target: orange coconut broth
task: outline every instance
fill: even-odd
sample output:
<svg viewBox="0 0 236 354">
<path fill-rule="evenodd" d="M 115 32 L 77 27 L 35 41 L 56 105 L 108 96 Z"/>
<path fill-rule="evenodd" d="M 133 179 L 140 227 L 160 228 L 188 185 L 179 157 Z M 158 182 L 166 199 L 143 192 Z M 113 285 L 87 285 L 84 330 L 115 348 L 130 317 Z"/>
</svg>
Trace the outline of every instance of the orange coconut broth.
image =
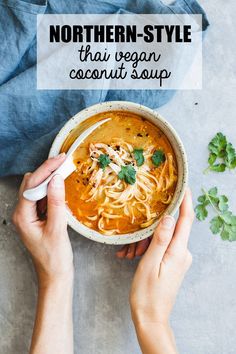
<svg viewBox="0 0 236 354">
<path fill-rule="evenodd" d="M 78 169 L 68 177 L 65 182 L 66 192 L 66 200 L 70 209 L 75 217 L 86 226 L 107 235 L 129 233 L 151 225 L 156 219 L 160 217 L 172 199 L 177 183 L 177 165 L 175 156 L 171 145 L 167 138 L 161 130 L 153 124 L 145 119 L 133 113 L 121 111 L 112 111 L 98 114 L 88 119 L 80 124 L 70 133 L 63 146 L 61 151 L 67 151 L 73 142 L 83 131 L 96 122 L 108 118 L 112 119 L 98 128 L 88 137 L 85 140 L 74 153 L 74 161 Z M 141 205 L 134 197 L 119 204 L 118 197 L 123 190 L 134 188 L 123 181 L 119 181 L 118 176 L 114 176 L 114 180 L 108 183 L 106 181 L 114 172 L 107 173 L 108 166 L 101 172 L 102 176 L 98 182 L 98 187 L 100 192 L 91 196 L 91 190 L 95 190 L 94 177 L 91 183 L 92 175 L 99 170 L 99 163 L 93 172 L 88 171 L 94 163 L 91 157 L 91 146 L 93 147 L 100 143 L 105 144 L 117 150 L 117 146 L 132 146 L 132 149 L 138 148 L 142 148 L 147 157 L 147 166 L 145 167 L 148 172 L 148 178 L 144 176 L 138 191 Z M 160 166 L 156 167 L 151 161 L 151 155 L 154 151 L 160 149 L 164 152 L 166 159 Z M 113 185 L 120 183 L 115 195 L 112 190 L 113 198 L 106 198 L 104 187 Z M 142 202 L 142 184 L 149 186 L 148 197 L 144 197 Z M 137 167 L 136 162 L 132 154 L 128 151 L 133 164 L 138 172 L 144 167 Z M 155 178 L 159 184 L 155 186 Z M 106 218 L 107 215 L 111 217 Z"/>
</svg>

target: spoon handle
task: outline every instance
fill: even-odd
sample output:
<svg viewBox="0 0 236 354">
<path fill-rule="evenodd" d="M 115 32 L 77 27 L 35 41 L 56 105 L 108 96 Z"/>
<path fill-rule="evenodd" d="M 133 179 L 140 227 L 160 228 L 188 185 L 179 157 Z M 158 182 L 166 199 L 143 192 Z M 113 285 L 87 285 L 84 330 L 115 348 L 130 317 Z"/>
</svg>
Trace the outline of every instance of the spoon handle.
<svg viewBox="0 0 236 354">
<path fill-rule="evenodd" d="M 47 190 L 48 184 L 55 175 L 57 174 L 61 175 L 65 180 L 76 168 L 76 167 L 73 161 L 72 155 L 69 155 L 69 156 L 58 169 L 54 171 L 51 175 L 35 188 L 29 189 L 23 192 L 23 196 L 28 200 L 33 201 L 37 201 L 43 198 L 47 195 Z"/>
<path fill-rule="evenodd" d="M 97 122 L 83 132 L 74 142 L 69 149 L 67 153 L 67 157 L 66 159 L 59 168 L 55 171 L 44 181 L 41 184 L 34 188 L 26 190 L 23 194 L 24 198 L 25 198 L 31 201 L 37 201 L 43 198 L 47 195 L 47 186 L 50 181 L 54 175 L 58 174 L 62 176 L 64 179 L 68 177 L 76 168 L 75 164 L 73 162 L 73 154 L 74 152 L 83 141 L 96 129 L 103 124 L 111 119 L 112 118 L 107 118 L 105 119 Z"/>
</svg>

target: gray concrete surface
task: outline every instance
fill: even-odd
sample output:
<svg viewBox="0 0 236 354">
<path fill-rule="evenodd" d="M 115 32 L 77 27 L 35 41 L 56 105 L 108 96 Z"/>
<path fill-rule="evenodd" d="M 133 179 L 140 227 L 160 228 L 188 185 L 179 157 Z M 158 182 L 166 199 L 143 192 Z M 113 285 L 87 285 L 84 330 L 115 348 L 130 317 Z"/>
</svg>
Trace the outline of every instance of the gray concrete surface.
<svg viewBox="0 0 236 354">
<path fill-rule="evenodd" d="M 232 208 L 236 212 L 236 200 L 235 195 L 236 183 L 235 174 L 211 175 L 205 176 L 201 173 L 206 164 L 207 143 L 217 131 L 224 131 L 236 146 L 236 128 L 235 124 L 236 102 L 235 98 L 236 78 L 235 66 L 236 54 L 232 46 L 235 42 L 236 24 L 234 17 L 236 12 L 236 4 L 234 0 L 224 2 L 220 0 L 212 1 L 202 0 L 201 3 L 207 11 L 211 25 L 204 42 L 204 55 L 203 68 L 204 88 L 200 91 L 192 91 L 178 92 L 172 101 L 160 110 L 178 130 L 185 144 L 189 158 L 190 170 L 190 182 L 196 200 L 202 186 L 209 187 L 218 184 L 221 191 L 229 195 Z M 196 222 L 191 236 L 190 247 L 194 260 L 192 267 L 187 276 L 178 297 L 172 317 L 172 322 L 180 354 L 236 354 L 236 283 L 235 279 L 236 259 L 236 243 L 227 243 L 210 234 L 208 224 Z M 140 354 L 130 318 L 127 298 L 131 281 L 137 261 L 119 261 L 114 258 L 115 248 L 94 243 L 83 238 L 70 231 L 74 254 L 76 271 L 74 305 L 75 342 L 76 354 Z M 19 178 L 2 179 L 0 186 L 0 314 L 0 354 L 27 354 L 33 323 L 37 292 L 35 274 L 28 254 L 19 240 L 10 223 L 10 217 L 16 198 Z"/>
</svg>

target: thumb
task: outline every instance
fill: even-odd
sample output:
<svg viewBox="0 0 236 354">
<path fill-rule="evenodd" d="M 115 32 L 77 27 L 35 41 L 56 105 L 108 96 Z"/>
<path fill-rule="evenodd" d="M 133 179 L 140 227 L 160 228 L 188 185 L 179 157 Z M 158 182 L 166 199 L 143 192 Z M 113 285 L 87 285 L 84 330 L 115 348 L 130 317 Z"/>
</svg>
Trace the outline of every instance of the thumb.
<svg viewBox="0 0 236 354">
<path fill-rule="evenodd" d="M 162 218 L 155 232 L 149 247 L 144 257 L 145 257 L 147 262 L 151 264 L 160 265 L 160 262 L 161 263 L 165 253 L 172 239 L 174 231 L 175 223 L 175 219 L 171 216 L 167 215 Z"/>
<path fill-rule="evenodd" d="M 55 175 L 50 182 L 48 186 L 48 191 L 47 195 L 48 199 L 47 206 L 47 227 L 51 230 L 61 230 L 62 228 L 66 228 L 67 224 L 66 212 L 65 201 L 65 187 L 63 178 L 59 175 Z"/>
</svg>

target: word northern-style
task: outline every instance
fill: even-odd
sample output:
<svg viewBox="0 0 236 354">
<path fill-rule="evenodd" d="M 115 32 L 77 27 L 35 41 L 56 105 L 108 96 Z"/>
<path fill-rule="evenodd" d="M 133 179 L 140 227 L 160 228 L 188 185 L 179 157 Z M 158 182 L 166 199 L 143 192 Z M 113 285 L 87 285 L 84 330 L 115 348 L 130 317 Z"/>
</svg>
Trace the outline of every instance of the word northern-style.
<svg viewBox="0 0 236 354">
<path fill-rule="evenodd" d="M 145 25 L 142 32 L 137 32 L 137 25 L 49 25 L 49 39 L 50 43 L 56 43 L 60 42 L 67 43 L 71 42 L 80 43 L 89 43 L 93 42 L 108 43 L 136 42 L 140 38 L 147 43 L 155 42 L 159 43 L 165 41 L 170 43 L 173 42 L 177 43 L 186 42 L 191 42 L 191 25 Z"/>
</svg>

